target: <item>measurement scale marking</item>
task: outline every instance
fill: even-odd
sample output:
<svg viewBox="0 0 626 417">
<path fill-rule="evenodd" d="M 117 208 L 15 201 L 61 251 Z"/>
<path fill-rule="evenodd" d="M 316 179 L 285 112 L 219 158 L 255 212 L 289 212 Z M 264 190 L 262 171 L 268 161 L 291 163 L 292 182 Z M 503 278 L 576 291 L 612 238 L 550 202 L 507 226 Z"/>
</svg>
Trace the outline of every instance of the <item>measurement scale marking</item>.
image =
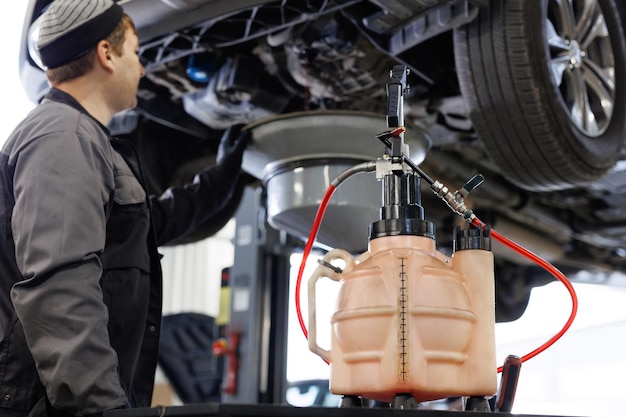
<svg viewBox="0 0 626 417">
<path fill-rule="evenodd" d="M 406 266 L 405 262 L 407 258 L 400 258 L 399 293 L 398 307 L 399 309 L 399 329 L 398 333 L 399 343 L 398 361 L 399 369 L 399 379 L 403 381 L 408 380 L 408 325 L 407 321 L 408 303 L 407 285 Z"/>
</svg>

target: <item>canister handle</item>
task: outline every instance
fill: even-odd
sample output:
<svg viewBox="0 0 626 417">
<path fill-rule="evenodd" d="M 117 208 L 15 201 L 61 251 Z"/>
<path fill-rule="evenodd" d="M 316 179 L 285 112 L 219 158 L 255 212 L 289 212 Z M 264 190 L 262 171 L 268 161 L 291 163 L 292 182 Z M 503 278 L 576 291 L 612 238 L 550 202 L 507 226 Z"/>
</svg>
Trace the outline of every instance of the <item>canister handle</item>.
<svg viewBox="0 0 626 417">
<path fill-rule="evenodd" d="M 333 249 L 324 256 L 321 263 L 317 266 L 308 282 L 308 315 L 309 335 L 308 339 L 309 349 L 326 361 L 330 363 L 331 352 L 319 346 L 317 340 L 316 305 L 316 284 L 319 279 L 323 277 L 329 278 L 335 281 L 340 281 L 342 277 L 342 272 L 336 270 L 330 266 L 333 261 L 337 259 L 341 259 L 345 262 L 346 266 L 344 270 L 353 264 L 353 260 L 350 253 L 342 249 Z"/>
</svg>

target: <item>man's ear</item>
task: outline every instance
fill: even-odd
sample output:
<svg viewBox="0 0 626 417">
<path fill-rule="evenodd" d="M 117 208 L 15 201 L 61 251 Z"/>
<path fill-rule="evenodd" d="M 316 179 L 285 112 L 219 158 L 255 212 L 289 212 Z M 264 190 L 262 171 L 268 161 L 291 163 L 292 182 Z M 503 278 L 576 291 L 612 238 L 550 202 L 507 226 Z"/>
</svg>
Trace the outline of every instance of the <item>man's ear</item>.
<svg viewBox="0 0 626 417">
<path fill-rule="evenodd" d="M 108 72 L 112 72 L 113 68 L 112 57 L 114 52 L 112 47 L 110 43 L 106 40 L 101 40 L 96 47 L 96 61 L 102 68 Z"/>
</svg>

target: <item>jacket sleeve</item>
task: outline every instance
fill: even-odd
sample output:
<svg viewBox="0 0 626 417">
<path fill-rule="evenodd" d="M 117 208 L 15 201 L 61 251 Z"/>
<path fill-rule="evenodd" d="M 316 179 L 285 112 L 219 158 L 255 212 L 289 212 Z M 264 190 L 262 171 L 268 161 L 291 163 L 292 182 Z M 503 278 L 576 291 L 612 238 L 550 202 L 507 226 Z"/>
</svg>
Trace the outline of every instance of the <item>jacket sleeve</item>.
<svg viewBox="0 0 626 417">
<path fill-rule="evenodd" d="M 104 249 L 106 223 L 105 206 L 113 189 L 113 168 L 105 148 L 94 142 L 78 140 L 75 133 L 55 133 L 39 138 L 20 151 L 15 164 L 14 188 L 15 204 L 11 227 L 15 242 L 17 262 L 23 279 L 14 285 L 11 295 L 15 309 L 24 329 L 27 342 L 52 406 L 62 412 L 78 415 L 88 415 L 127 405 L 127 400 L 118 375 L 117 357 L 109 342 L 107 326 L 107 313 L 99 283 L 102 272 L 102 266 L 99 255 Z"/>
<path fill-rule="evenodd" d="M 165 244 L 194 231 L 197 227 L 227 205 L 233 195 L 239 172 L 239 167 L 235 171 L 230 167 L 225 167 L 221 165 L 214 165 L 196 174 L 192 182 L 180 187 L 172 187 L 168 189 L 160 196 L 151 196 L 152 213 L 158 245 Z"/>
</svg>

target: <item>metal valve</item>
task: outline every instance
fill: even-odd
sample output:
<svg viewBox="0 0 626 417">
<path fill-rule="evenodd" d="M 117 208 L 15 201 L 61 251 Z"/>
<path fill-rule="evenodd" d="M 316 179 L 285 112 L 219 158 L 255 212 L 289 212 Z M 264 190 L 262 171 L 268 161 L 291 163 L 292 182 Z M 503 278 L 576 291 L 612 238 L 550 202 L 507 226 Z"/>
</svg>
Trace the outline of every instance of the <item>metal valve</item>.
<svg viewBox="0 0 626 417">
<path fill-rule="evenodd" d="M 466 220 L 470 222 L 474 220 L 476 217 L 472 210 L 465 205 L 464 201 L 468 194 L 480 185 L 484 181 L 484 177 L 480 174 L 478 174 L 473 177 L 460 189 L 452 192 L 442 183 L 438 179 L 431 184 L 431 188 L 435 194 L 441 198 L 453 211 L 461 216 Z"/>
</svg>

